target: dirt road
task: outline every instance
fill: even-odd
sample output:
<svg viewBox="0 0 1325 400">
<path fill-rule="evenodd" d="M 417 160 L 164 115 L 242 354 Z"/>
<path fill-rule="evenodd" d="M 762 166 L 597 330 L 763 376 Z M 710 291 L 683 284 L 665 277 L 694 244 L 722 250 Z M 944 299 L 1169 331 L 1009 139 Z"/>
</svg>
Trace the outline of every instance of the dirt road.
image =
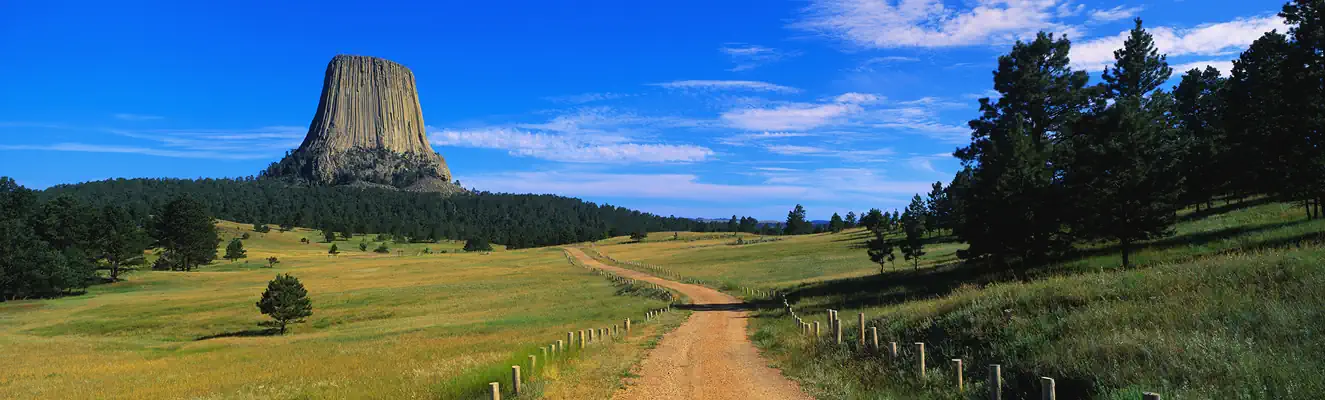
<svg viewBox="0 0 1325 400">
<path fill-rule="evenodd" d="M 641 365 L 640 376 L 613 397 L 620 400 L 687 399 L 810 399 L 797 385 L 769 366 L 746 336 L 747 312 L 741 310 L 741 300 L 706 287 L 675 282 L 635 271 L 603 264 L 589 257 L 578 249 L 570 248 L 569 252 L 585 264 L 637 280 L 646 281 L 674 289 L 688 296 L 696 307 L 696 312 L 676 330 L 666 335 L 655 349 L 650 352 Z"/>
</svg>

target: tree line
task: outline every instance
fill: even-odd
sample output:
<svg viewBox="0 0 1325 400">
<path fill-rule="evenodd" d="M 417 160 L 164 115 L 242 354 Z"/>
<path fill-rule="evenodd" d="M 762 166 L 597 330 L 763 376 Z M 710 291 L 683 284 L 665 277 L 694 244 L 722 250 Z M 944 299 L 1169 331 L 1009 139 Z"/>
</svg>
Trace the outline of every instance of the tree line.
<svg viewBox="0 0 1325 400">
<path fill-rule="evenodd" d="M 1018 41 L 1009 53 L 1000 57 L 992 78 L 999 97 L 980 99 L 980 116 L 970 122 L 971 142 L 953 152 L 963 166 L 946 188 L 936 182 L 927 202 L 917 195 L 900 219 L 902 227 L 920 227 L 915 231 L 947 230 L 970 246 L 957 254 L 963 259 L 992 267 L 1015 268 L 1041 264 L 1069 252 L 1076 243 L 1117 242 L 1126 267 L 1137 243 L 1171 234 L 1179 208 L 1212 208 L 1215 200 L 1236 201 L 1257 194 L 1300 204 L 1306 219 L 1320 218 L 1325 187 L 1325 35 L 1320 2 L 1296 0 L 1285 5 L 1280 15 L 1290 26 L 1288 33 L 1267 32 L 1238 56 L 1228 77 L 1211 67 L 1186 71 L 1171 92 L 1162 87 L 1174 73 L 1139 18 L 1097 84 L 1090 84 L 1087 72 L 1071 68 L 1070 41 L 1045 32 L 1026 42 Z M 881 243 L 869 246 L 872 260 L 887 260 L 890 249 Z"/>
<path fill-rule="evenodd" d="M 145 251 L 150 248 L 159 249 L 153 268 L 187 271 L 214 260 L 219 241 L 214 222 L 201 202 L 185 197 L 176 199 L 154 210 L 148 218 L 136 218 L 124 207 L 112 204 L 95 206 L 68 196 L 60 196 L 43 202 L 36 192 L 22 187 L 9 177 L 0 177 L 0 239 L 0 285 L 0 299 L 11 299 L 54 296 L 79 290 L 99 281 L 118 281 L 124 269 L 145 264 Z M 105 270 L 107 278 L 100 278 L 98 270 Z"/>
</svg>

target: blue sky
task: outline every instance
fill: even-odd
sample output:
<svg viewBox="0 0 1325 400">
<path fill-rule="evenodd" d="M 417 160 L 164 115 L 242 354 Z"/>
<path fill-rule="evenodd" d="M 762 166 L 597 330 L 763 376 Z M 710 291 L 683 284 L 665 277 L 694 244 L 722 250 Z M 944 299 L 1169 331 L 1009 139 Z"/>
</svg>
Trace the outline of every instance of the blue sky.
<svg viewBox="0 0 1325 400">
<path fill-rule="evenodd" d="M 995 61 L 1015 40 L 1043 30 L 1065 34 L 1074 41 L 1073 62 L 1098 76 L 1135 16 L 1143 17 L 1176 71 L 1209 64 L 1227 72 L 1238 52 L 1266 30 L 1285 28 L 1276 16 L 1280 1 L 1217 0 L 1213 1 L 941 0 L 676 1 L 661 2 L 581 1 L 561 5 L 530 1 L 392 3 L 287 2 L 12 2 L 0 16 L 0 172 L 31 188 L 116 177 L 228 177 L 252 175 L 300 143 L 315 110 L 326 62 L 340 53 L 378 56 L 404 64 L 415 72 L 430 139 L 465 186 L 494 191 L 562 194 L 689 218 L 746 215 L 781 220 L 793 204 L 804 203 L 813 219 L 873 207 L 896 209 L 937 180 L 947 183 L 959 164 L 949 154 L 969 137 L 964 123 L 977 115 L 976 98 L 988 95 Z"/>
</svg>

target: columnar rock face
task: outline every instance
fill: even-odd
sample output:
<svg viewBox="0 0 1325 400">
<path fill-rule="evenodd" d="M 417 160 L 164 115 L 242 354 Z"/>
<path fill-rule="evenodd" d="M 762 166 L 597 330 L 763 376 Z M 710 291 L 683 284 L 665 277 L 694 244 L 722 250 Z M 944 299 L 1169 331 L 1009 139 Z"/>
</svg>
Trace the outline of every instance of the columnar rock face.
<svg viewBox="0 0 1325 400">
<path fill-rule="evenodd" d="M 414 76 L 408 68 L 384 59 L 363 56 L 339 55 L 332 59 L 327 68 L 319 104 L 305 139 L 299 148 L 268 169 L 264 175 L 290 177 L 321 184 L 385 185 L 413 190 L 453 192 L 460 189 L 450 183 L 451 175 L 443 158 L 434 151 L 428 143 Z"/>
</svg>

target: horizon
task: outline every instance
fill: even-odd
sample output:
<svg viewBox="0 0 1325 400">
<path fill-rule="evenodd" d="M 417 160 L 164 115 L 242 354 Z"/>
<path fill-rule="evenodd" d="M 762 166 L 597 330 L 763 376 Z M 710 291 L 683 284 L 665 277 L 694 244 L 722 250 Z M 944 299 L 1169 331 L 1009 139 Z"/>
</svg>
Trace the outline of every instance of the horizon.
<svg viewBox="0 0 1325 400">
<path fill-rule="evenodd" d="M 700 218 L 752 217 L 780 221 L 795 204 L 804 204 L 810 220 L 826 220 L 834 213 L 900 209 L 937 180 L 947 184 L 960 165 L 950 154 L 970 138 L 965 122 L 978 116 L 976 98 L 991 96 L 989 73 L 1015 40 L 1043 29 L 1073 38 L 1073 63 L 1097 79 L 1135 17 L 1142 17 L 1175 71 L 1170 87 L 1186 69 L 1210 64 L 1227 74 L 1232 59 L 1265 30 L 1285 31 L 1276 3 L 1220 1 L 1217 6 L 1193 7 L 1179 1 L 1157 4 L 1049 0 L 1032 4 L 988 3 L 979 8 L 924 0 L 924 9 L 899 13 L 891 1 L 851 4 L 835 1 L 642 4 L 626 6 L 607 2 L 572 9 L 553 5 L 381 6 L 368 11 L 327 2 L 310 11 L 291 5 L 213 9 L 205 5 L 18 4 L 0 19 L 0 50 L 15 58 L 0 67 L 5 93 L 0 96 L 0 172 L 31 188 L 116 178 L 214 178 L 252 176 L 300 144 L 315 110 L 326 64 L 336 54 L 370 55 L 398 62 L 414 71 L 430 142 L 465 187 L 494 192 L 556 194 L 664 215 Z M 329 21 L 353 21 L 354 32 L 325 31 Z"/>
</svg>

